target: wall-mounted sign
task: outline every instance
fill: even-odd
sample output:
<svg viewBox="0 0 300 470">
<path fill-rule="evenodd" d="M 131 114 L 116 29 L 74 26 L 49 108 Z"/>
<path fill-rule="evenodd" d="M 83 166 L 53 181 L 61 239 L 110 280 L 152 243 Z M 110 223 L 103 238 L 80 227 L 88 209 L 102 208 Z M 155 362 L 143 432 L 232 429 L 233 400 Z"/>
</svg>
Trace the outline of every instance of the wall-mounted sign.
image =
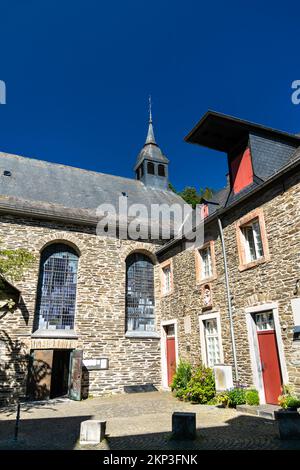
<svg viewBox="0 0 300 470">
<path fill-rule="evenodd" d="M 89 370 L 105 370 L 109 368 L 109 363 L 108 358 L 102 358 L 98 359 L 84 359 L 83 362 L 83 366 L 84 366 Z"/>
</svg>

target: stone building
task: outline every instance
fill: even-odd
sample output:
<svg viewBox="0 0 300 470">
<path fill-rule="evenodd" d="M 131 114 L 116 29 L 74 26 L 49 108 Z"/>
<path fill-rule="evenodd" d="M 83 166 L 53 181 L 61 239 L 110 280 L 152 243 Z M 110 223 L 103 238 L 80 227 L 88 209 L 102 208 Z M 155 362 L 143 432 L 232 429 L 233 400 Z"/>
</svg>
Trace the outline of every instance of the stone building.
<svg viewBox="0 0 300 470">
<path fill-rule="evenodd" d="M 132 387 L 159 387 L 161 382 L 160 361 L 160 312 L 159 303 L 160 277 L 155 253 L 161 243 L 159 239 L 142 241 L 97 234 L 97 209 L 102 203 L 118 207 L 120 199 L 125 199 L 128 205 L 142 203 L 148 208 L 153 204 L 183 204 L 182 199 L 168 189 L 168 161 L 155 141 L 151 115 L 146 142 L 138 156 L 135 168 L 136 179 L 128 179 L 4 153 L 0 153 L 0 238 L 2 248 L 25 248 L 35 256 L 34 262 L 24 274 L 24 279 L 18 285 L 21 297 L 14 312 L 2 307 L 0 318 L 0 396 L 2 404 L 26 395 L 39 400 L 67 394 L 74 398 L 111 392 L 121 392 Z"/>
<path fill-rule="evenodd" d="M 23 280 L 15 287 L 8 283 L 18 301 L 14 312 L 0 307 L 0 352 L 1 402 L 6 403 L 21 396 L 44 399 L 67 394 L 73 398 L 143 389 L 168 388 L 180 358 L 212 367 L 223 364 L 232 368 L 233 380 L 257 388 L 261 402 L 276 403 L 282 384 L 291 382 L 300 393 L 300 276 L 300 218 L 299 195 L 300 137 L 209 111 L 186 138 L 187 142 L 204 146 L 225 153 L 228 163 L 228 185 L 198 209 L 204 219 L 204 241 L 196 248 L 187 238 L 179 237 L 171 223 L 169 239 L 162 240 L 160 222 L 157 238 L 145 236 L 138 239 L 120 236 L 125 227 L 119 213 L 115 218 L 116 231 L 99 234 L 99 207 L 117 207 L 122 201 L 128 205 L 142 204 L 150 210 L 153 204 L 185 205 L 181 198 L 168 189 L 168 161 L 155 141 L 151 114 L 147 138 L 134 167 L 135 179 L 128 179 L 2 153 L 0 157 L 0 241 L 4 248 L 25 248 L 35 255 L 34 262 L 26 271 Z"/>
<path fill-rule="evenodd" d="M 217 364 L 224 364 L 232 366 L 234 381 L 257 388 L 261 403 L 276 403 L 282 384 L 292 383 L 300 393 L 300 287 L 299 283 L 300 265 L 300 137 L 208 111 L 186 138 L 187 142 L 224 152 L 228 162 L 228 186 L 212 196 L 212 200 L 206 202 L 205 237 L 203 245 L 189 250 L 189 244 L 184 238 L 172 241 L 160 247 L 156 253 L 163 269 L 169 268 L 171 280 L 160 301 L 160 308 L 162 316 L 162 383 L 167 386 L 172 375 L 168 354 L 176 358 L 183 358 L 195 363 L 202 362 L 211 368 Z M 173 343 L 167 344 L 170 336 Z"/>
</svg>

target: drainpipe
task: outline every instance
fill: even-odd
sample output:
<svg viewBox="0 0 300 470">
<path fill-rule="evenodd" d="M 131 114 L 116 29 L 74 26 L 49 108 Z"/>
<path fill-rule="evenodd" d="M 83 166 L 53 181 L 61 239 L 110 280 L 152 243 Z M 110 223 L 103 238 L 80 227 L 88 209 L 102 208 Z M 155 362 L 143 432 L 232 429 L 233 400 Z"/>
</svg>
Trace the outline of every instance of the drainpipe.
<svg viewBox="0 0 300 470">
<path fill-rule="evenodd" d="M 236 348 L 235 343 L 233 323 L 232 312 L 231 295 L 230 291 L 228 271 L 227 260 L 223 231 L 222 223 L 220 218 L 218 216 L 218 224 L 221 242 L 222 246 L 222 250 L 224 263 L 224 269 L 227 300 L 229 317 L 232 347 L 233 356 L 235 373 L 236 381 L 240 380 L 239 379 L 237 363 Z"/>
</svg>

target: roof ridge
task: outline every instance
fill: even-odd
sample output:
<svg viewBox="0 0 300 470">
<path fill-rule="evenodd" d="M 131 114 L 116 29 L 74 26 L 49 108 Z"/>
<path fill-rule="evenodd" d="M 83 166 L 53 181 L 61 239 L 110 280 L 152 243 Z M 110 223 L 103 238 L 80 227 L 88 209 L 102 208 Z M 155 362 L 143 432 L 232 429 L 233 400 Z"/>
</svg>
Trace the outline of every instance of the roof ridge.
<svg viewBox="0 0 300 470">
<path fill-rule="evenodd" d="M 141 182 L 132 178 L 122 176 L 114 175 L 108 173 L 104 173 L 94 170 L 90 170 L 70 165 L 68 165 L 56 162 L 51 162 L 37 158 L 24 156 L 0 151 L 0 157 L 3 156 L 1 155 L 12 157 L 18 159 L 30 160 L 31 162 L 35 162 L 44 164 L 45 165 L 62 167 L 68 169 L 89 173 L 93 173 L 98 175 L 109 176 L 116 179 L 130 181 L 134 183 L 138 183 L 138 185 L 139 185 L 143 184 Z M 0 158 L 0 162 L 1 162 L 1 158 Z"/>
</svg>

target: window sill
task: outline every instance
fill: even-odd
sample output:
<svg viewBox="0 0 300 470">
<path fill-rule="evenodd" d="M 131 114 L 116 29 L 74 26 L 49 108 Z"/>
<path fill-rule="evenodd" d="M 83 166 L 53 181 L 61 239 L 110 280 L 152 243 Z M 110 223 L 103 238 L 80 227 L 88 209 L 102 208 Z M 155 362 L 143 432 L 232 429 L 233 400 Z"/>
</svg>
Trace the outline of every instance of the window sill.
<svg viewBox="0 0 300 470">
<path fill-rule="evenodd" d="M 196 283 L 198 287 L 199 286 L 202 286 L 206 284 L 208 284 L 213 281 L 217 279 L 217 275 L 213 275 L 213 276 L 208 277 L 204 279 L 197 279 Z"/>
<path fill-rule="evenodd" d="M 156 339 L 160 339 L 160 335 L 156 332 L 152 332 L 134 331 L 128 331 L 125 333 L 125 337 L 127 338 L 131 338 L 136 339 L 134 338 L 145 339 L 149 339 L 147 338 Z"/>
<path fill-rule="evenodd" d="M 254 268 L 259 265 L 266 263 L 269 261 L 270 261 L 270 259 L 266 257 L 264 257 L 257 260 L 253 261 L 249 263 L 243 264 L 242 265 L 240 264 L 238 268 L 240 272 L 242 272 L 246 270 Z"/>
<path fill-rule="evenodd" d="M 73 330 L 38 330 L 31 334 L 32 339 L 33 338 L 69 338 L 76 339 L 78 338 L 78 334 Z"/>
<path fill-rule="evenodd" d="M 165 298 L 168 297 L 173 294 L 173 290 L 170 291 L 166 293 L 162 293 L 161 295 L 161 298 Z"/>
</svg>

